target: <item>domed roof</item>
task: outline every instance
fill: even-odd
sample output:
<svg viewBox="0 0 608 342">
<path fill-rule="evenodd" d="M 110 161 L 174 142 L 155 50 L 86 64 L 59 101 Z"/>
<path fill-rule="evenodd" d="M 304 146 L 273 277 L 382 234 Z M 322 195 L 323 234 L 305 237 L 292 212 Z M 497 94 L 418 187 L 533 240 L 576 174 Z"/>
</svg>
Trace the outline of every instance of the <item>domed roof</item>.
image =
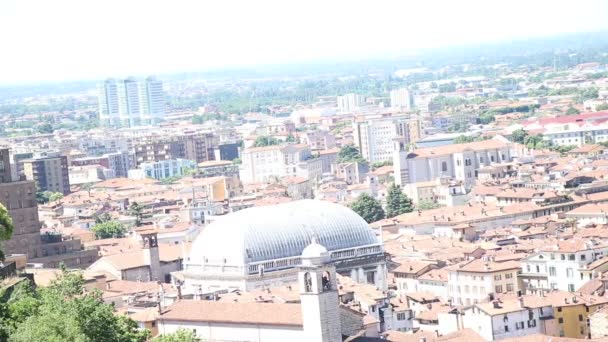
<svg viewBox="0 0 608 342">
<path fill-rule="evenodd" d="M 371 228 L 361 217 L 348 208 L 334 203 L 316 200 L 300 200 L 272 206 L 256 207 L 243 210 L 223 216 L 204 229 L 194 242 L 188 263 L 193 265 L 211 264 L 233 266 L 243 266 L 250 263 L 299 256 L 311 242 L 313 236 L 327 251 L 332 251 L 370 245 L 378 245 L 379 241 Z"/>
</svg>

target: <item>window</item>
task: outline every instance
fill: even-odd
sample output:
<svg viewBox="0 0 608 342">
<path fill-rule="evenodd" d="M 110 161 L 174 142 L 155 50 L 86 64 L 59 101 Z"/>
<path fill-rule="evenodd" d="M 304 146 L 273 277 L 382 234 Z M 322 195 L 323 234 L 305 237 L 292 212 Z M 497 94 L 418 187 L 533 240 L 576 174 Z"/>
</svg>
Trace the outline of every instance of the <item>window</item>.
<svg viewBox="0 0 608 342">
<path fill-rule="evenodd" d="M 500 274 L 496 275 L 494 277 L 495 280 L 501 280 L 501 278 L 502 278 Z"/>
<path fill-rule="evenodd" d="M 581 255 L 580 256 L 580 260 L 582 261 L 586 260 L 586 256 L 587 255 L 583 254 Z"/>
<path fill-rule="evenodd" d="M 397 316 L 397 320 L 405 320 L 405 313 L 398 313 Z"/>
<path fill-rule="evenodd" d="M 515 327 L 516 325 L 516 330 L 524 329 L 524 321 L 520 321 L 522 322 L 516 322 Z"/>
<path fill-rule="evenodd" d="M 507 292 L 512 292 L 513 290 L 513 284 L 507 284 L 506 287 Z"/>
<path fill-rule="evenodd" d="M 552 276 L 556 276 L 556 268 L 554 266 L 550 266 L 549 269 L 549 275 Z"/>
<path fill-rule="evenodd" d="M 578 318 L 579 322 L 582 322 L 583 320 L 583 315 L 581 314 L 579 314 Z"/>
<path fill-rule="evenodd" d="M 561 259 L 561 260 L 565 260 L 566 259 L 564 254 L 562 254 L 560 255 Z"/>
<path fill-rule="evenodd" d="M 570 254 L 568 258 L 569 260 L 574 261 L 575 259 L 575 254 Z"/>
<path fill-rule="evenodd" d="M 441 168 L 442 172 L 446 172 L 447 170 L 447 162 L 443 161 L 442 164 Z"/>
<path fill-rule="evenodd" d="M 536 327 L 536 320 L 534 319 L 530 320 L 528 322 L 528 327 L 530 328 L 532 327 Z"/>
<path fill-rule="evenodd" d="M 506 324 L 504 327 L 504 331 L 507 332 L 509 332 L 509 328 Z"/>
<path fill-rule="evenodd" d="M 558 312 L 562 312 L 562 307 L 558 307 L 557 310 Z"/>
<path fill-rule="evenodd" d="M 512 273 L 509 273 L 505 274 L 505 279 L 511 279 L 513 277 Z"/>
<path fill-rule="evenodd" d="M 575 290 L 574 284 L 568 284 L 568 291 L 570 292 L 574 292 Z"/>
<path fill-rule="evenodd" d="M 562 318 L 558 318 L 558 322 L 559 324 L 563 324 L 564 323 L 564 319 Z M 560 310 L 561 312 L 561 308 L 559 308 Z"/>
<path fill-rule="evenodd" d="M 495 288 L 495 293 L 502 293 L 502 287 L 501 285 L 497 285 Z"/>
<path fill-rule="evenodd" d="M 571 268 L 567 268 L 566 270 L 566 274 L 568 278 L 573 278 L 574 272 L 573 274 L 573 269 Z"/>
</svg>

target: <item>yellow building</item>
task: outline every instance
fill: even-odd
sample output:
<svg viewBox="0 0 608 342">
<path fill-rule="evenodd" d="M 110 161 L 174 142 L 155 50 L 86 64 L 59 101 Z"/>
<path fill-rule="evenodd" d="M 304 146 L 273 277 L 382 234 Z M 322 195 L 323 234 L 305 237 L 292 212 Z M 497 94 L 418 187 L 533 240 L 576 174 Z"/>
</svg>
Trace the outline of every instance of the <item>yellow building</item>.
<svg viewBox="0 0 608 342">
<path fill-rule="evenodd" d="M 588 323 L 589 316 L 608 303 L 608 298 L 604 297 L 564 291 L 552 291 L 545 294 L 545 295 L 554 307 L 554 314 L 558 327 L 558 335 L 564 337 L 584 339 L 590 337 L 590 331 Z"/>
</svg>

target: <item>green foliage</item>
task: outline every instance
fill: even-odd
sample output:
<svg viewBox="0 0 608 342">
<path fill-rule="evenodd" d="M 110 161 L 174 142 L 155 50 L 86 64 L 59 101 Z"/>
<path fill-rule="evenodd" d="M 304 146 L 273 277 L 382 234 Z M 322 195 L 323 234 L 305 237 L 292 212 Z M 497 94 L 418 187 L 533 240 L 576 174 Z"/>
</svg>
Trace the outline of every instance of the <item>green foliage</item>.
<svg viewBox="0 0 608 342">
<path fill-rule="evenodd" d="M 192 123 L 195 124 L 202 124 L 208 121 L 215 120 L 220 120 L 224 121 L 228 118 L 224 115 L 219 114 L 215 113 L 204 113 L 206 114 L 198 115 L 194 115 L 192 118 Z"/>
<path fill-rule="evenodd" d="M 149 330 L 140 331 L 134 321 L 125 316 L 119 316 L 114 314 L 113 306 L 104 303 L 99 291 L 85 294 L 83 285 L 84 281 L 80 272 L 69 271 L 62 267 L 62 274 L 47 288 L 40 288 L 34 291 L 28 281 L 18 285 L 7 301 L 0 300 L 0 305 L 5 306 L 4 315 L 0 315 L 0 326 L 4 328 L 4 339 L 13 342 L 39 341 L 44 342 L 80 341 L 85 342 L 99 341 L 116 342 L 122 341 L 129 342 L 145 342 L 149 337 Z"/>
<path fill-rule="evenodd" d="M 511 135 L 511 140 L 516 143 L 524 144 L 524 142 L 528 134 L 525 130 L 521 129 L 516 129 L 518 130 L 513 131 Z"/>
<path fill-rule="evenodd" d="M 389 188 L 387 197 L 386 202 L 386 217 L 391 218 L 401 214 L 408 213 L 413 211 L 413 206 L 412 202 L 402 191 L 400 187 L 393 183 Z"/>
<path fill-rule="evenodd" d="M 385 218 L 385 213 L 379 201 L 367 194 L 363 192 L 356 201 L 352 203 L 350 207 L 354 211 L 363 218 L 366 222 L 370 223 L 378 221 Z"/>
<path fill-rule="evenodd" d="M 232 163 L 236 165 L 238 165 L 242 164 L 242 162 L 241 158 L 236 158 L 232 160 Z"/>
<path fill-rule="evenodd" d="M 275 138 L 274 137 L 260 136 L 261 137 L 257 137 L 253 145 L 253 147 L 261 147 L 268 146 L 277 145 L 281 142 Z"/>
<path fill-rule="evenodd" d="M 565 114 L 568 115 L 576 115 L 580 114 L 580 111 L 577 109 L 571 106 L 566 110 Z"/>
<path fill-rule="evenodd" d="M 289 134 L 286 139 L 286 142 L 291 143 L 297 143 L 298 141 L 298 140 L 294 135 L 290 134 Z"/>
<path fill-rule="evenodd" d="M 542 134 L 537 134 L 539 135 L 526 135 L 524 138 L 523 143 L 527 148 L 532 149 L 545 149 L 550 147 L 550 144 L 546 141 L 543 138 Z"/>
<path fill-rule="evenodd" d="M 460 135 L 454 139 L 454 144 L 458 144 L 467 143 L 484 140 L 481 136 L 474 136 Z"/>
<path fill-rule="evenodd" d="M 416 207 L 417 209 L 422 211 L 427 210 L 433 209 L 441 207 L 439 204 L 429 200 L 421 200 L 423 201 L 419 201 L 418 205 Z"/>
<path fill-rule="evenodd" d="M 394 163 L 390 160 L 387 161 L 379 162 L 372 163 L 371 168 L 372 166 L 372 170 L 374 170 L 381 167 L 386 166 L 392 166 L 393 164 Z"/>
<path fill-rule="evenodd" d="M 37 129 L 39 133 L 47 134 L 55 132 L 52 124 L 48 122 L 41 123 L 43 124 L 38 125 Z"/>
<path fill-rule="evenodd" d="M 121 238 L 125 236 L 126 230 L 123 224 L 117 221 L 107 221 L 105 222 L 96 224 L 91 230 L 94 232 L 97 239 L 117 238 Z"/>
<path fill-rule="evenodd" d="M 601 104 L 597 106 L 596 105 L 596 110 L 599 111 L 601 111 L 608 110 L 608 103 L 603 103 L 605 104 Z"/>
<path fill-rule="evenodd" d="M 13 222 L 11 217 L 8 213 L 8 211 L 5 206 L 0 203 L 0 241 L 7 240 L 11 238 L 14 228 Z M 0 247 L 0 261 L 4 260 L 4 255 Z M 0 246 L 1 248 L 1 243 Z"/>
<path fill-rule="evenodd" d="M 201 341 L 192 330 L 180 328 L 175 333 L 169 334 L 165 334 L 161 335 L 153 340 L 155 342 L 197 342 Z"/>
<path fill-rule="evenodd" d="M 95 215 L 94 220 L 95 218 L 95 223 L 98 224 L 104 223 L 112 220 L 112 219 L 111 215 L 107 212 L 104 212 L 98 215 Z"/>
<path fill-rule="evenodd" d="M 37 202 L 41 204 L 45 204 L 49 202 L 51 202 L 62 199 L 63 198 L 63 194 L 59 192 L 44 191 L 42 192 L 38 191 L 37 193 L 36 191 L 36 198 Z"/>
<path fill-rule="evenodd" d="M 357 147 L 351 144 L 342 147 L 338 153 L 337 160 L 335 160 L 339 163 L 352 162 L 357 162 L 366 164 L 367 162 L 361 155 Z"/>
<path fill-rule="evenodd" d="M 160 180 L 161 184 L 165 185 L 169 185 L 174 184 L 182 178 L 178 176 L 173 176 L 171 177 L 164 178 Z"/>
<path fill-rule="evenodd" d="M 135 225 L 139 227 L 142 224 L 144 216 L 144 207 L 136 202 L 135 201 L 130 204 L 128 212 L 129 211 L 130 216 L 131 215 L 136 217 Z"/>
</svg>

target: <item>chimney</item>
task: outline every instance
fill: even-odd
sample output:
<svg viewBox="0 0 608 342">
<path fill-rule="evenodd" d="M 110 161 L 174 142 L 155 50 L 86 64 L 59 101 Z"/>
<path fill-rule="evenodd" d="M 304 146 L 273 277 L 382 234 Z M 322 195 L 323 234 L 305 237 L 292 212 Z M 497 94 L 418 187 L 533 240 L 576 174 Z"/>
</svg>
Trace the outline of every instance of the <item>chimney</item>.
<svg viewBox="0 0 608 342">
<path fill-rule="evenodd" d="M 572 296 L 572 301 L 573 303 L 577 303 L 578 301 L 577 297 L 575 295 L 573 298 Z"/>
<path fill-rule="evenodd" d="M 179 301 L 180 299 L 181 301 L 182 297 L 181 285 L 177 285 L 177 297 Z"/>
<path fill-rule="evenodd" d="M 568 298 L 564 298 L 564 302 L 565 304 L 569 304 L 569 302 Z"/>
<path fill-rule="evenodd" d="M 493 307 L 496 309 L 500 308 L 499 302 L 496 300 L 495 300 L 491 303 L 493 303 Z"/>
<path fill-rule="evenodd" d="M 426 342 L 427 340 L 425 336 L 421 336 L 419 339 L 419 342 Z"/>
<path fill-rule="evenodd" d="M 519 308 L 524 308 L 524 301 L 523 297 L 519 296 L 521 297 L 518 297 Z"/>
</svg>

